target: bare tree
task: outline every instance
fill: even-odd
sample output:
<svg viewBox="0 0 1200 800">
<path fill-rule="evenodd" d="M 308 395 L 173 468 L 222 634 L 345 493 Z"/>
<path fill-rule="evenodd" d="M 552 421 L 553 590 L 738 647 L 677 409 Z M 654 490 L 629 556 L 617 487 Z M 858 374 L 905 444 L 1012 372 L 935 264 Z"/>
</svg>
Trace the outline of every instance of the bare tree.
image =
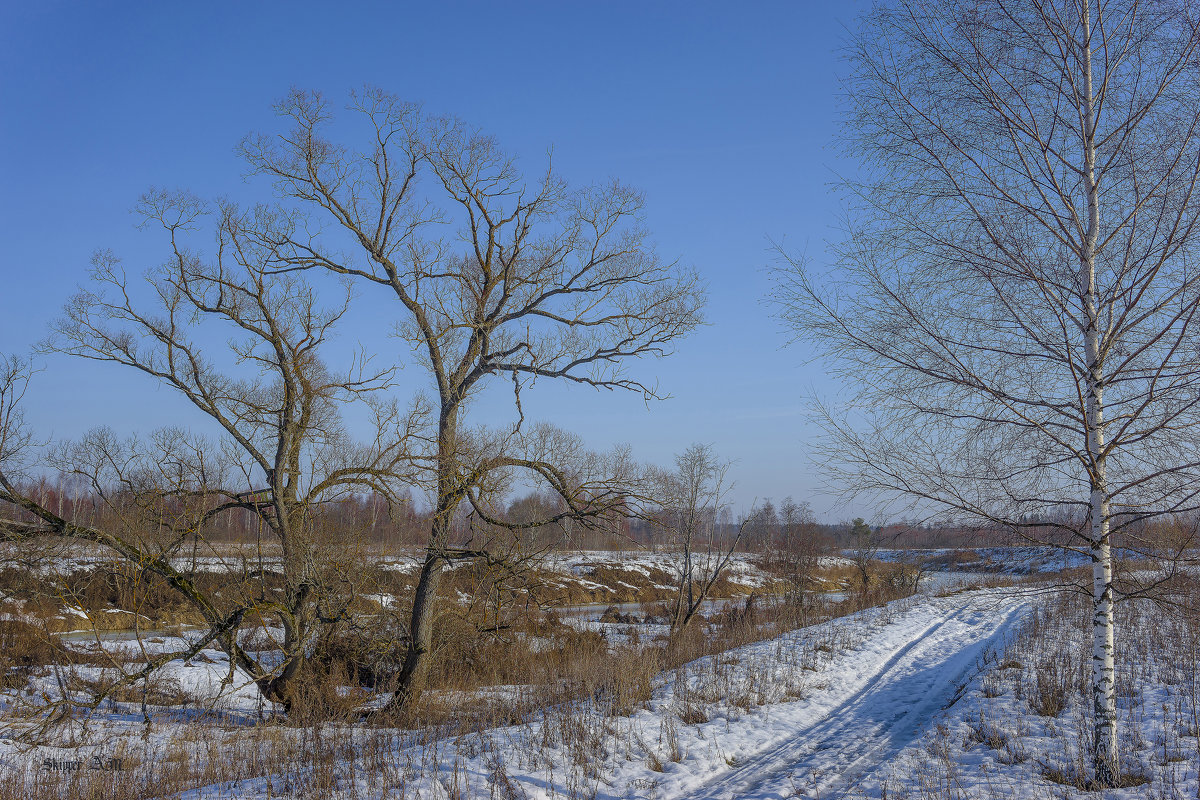
<svg viewBox="0 0 1200 800">
<path fill-rule="evenodd" d="M 825 544 L 819 533 L 815 515 L 809 503 L 805 502 L 796 503 L 790 496 L 780 503 L 779 516 L 781 538 L 779 560 L 783 574 L 788 584 L 791 604 L 804 605 L 806 594 L 825 548 Z"/>
<path fill-rule="evenodd" d="M 870 566 L 876 559 L 879 548 L 879 533 L 861 518 L 855 518 L 850 525 L 849 533 L 851 548 L 851 558 L 859 574 L 861 592 L 865 594 L 869 591 L 871 582 Z"/>
<path fill-rule="evenodd" d="M 671 608 L 671 631 L 676 632 L 686 629 L 699 613 L 718 581 L 726 571 L 744 531 L 750 524 L 748 520 L 738 525 L 735 533 L 727 542 L 720 539 L 719 530 L 724 511 L 728 510 L 727 495 L 731 488 L 726 475 L 731 463 L 718 458 L 712 445 L 699 443 L 691 446 L 676 457 L 675 470 L 660 472 L 657 478 L 660 509 L 652 519 L 662 530 L 666 541 L 678 554 L 676 595 Z"/>
<path fill-rule="evenodd" d="M 823 276 L 794 259 L 781 276 L 778 298 L 786 321 L 862 388 L 850 417 L 830 412 L 832 462 L 853 489 L 914 497 L 923 507 L 1008 525 L 1037 541 L 1055 527 L 1061 542 L 1091 558 L 1094 619 L 1093 676 L 1096 782 L 1113 786 L 1118 766 L 1113 654 L 1115 589 L 1111 545 L 1118 532 L 1135 548 L 1138 522 L 1196 508 L 1200 387 L 1196 190 L 1200 169 L 1196 7 L 1187 0 L 1040 0 L 1035 2 L 898 0 L 868 11 L 850 45 L 846 145 L 863 160 L 862 177 L 847 185 L 850 208 L 835 275 Z M 1042 518 L 1055 507 L 1062 522 L 1038 527 L 1021 518 Z"/>
<path fill-rule="evenodd" d="M 508 524 L 491 513 L 479 494 L 496 473 L 521 472 L 565 501 L 563 514 L 520 524 L 526 530 L 567 517 L 585 518 L 616 509 L 611 489 L 584 490 L 550 458 L 525 456 L 521 391 L 537 380 L 559 380 L 599 389 L 638 391 L 647 399 L 659 397 L 656 387 L 626 374 L 628 362 L 670 354 L 675 342 L 700 324 L 703 292 L 694 273 L 657 257 L 641 223 L 642 195 L 619 183 L 574 189 L 550 169 L 530 181 L 494 140 L 454 118 L 428 119 L 418 109 L 379 90 L 352 95 L 350 107 L 365 133 L 361 151 L 345 147 L 325 138 L 333 115 L 320 95 L 293 91 L 278 108 L 293 126 L 281 134 L 248 137 L 241 148 L 253 171 L 271 179 L 285 211 L 262 226 L 262 237 L 271 241 L 278 270 L 323 269 L 378 288 L 398 301 L 399 334 L 427 370 L 436 392 L 436 429 L 427 463 L 433 509 L 431 538 L 419 575 L 411 613 L 410 642 L 395 703 L 404 707 L 420 695 L 428 668 L 441 576 L 450 560 L 476 555 L 450 546 L 453 515 L 463 503 L 491 525 Z M 512 380 L 515 421 L 509 430 L 476 436 L 467 430 L 464 416 L 469 400 L 495 377 Z"/>
<path fill-rule="evenodd" d="M 0 359 L 0 475 L 6 475 L 15 480 L 27 478 L 31 447 L 34 443 L 33 436 L 25 422 L 22 404 L 33 370 L 29 362 L 14 355 L 7 355 Z"/>
<path fill-rule="evenodd" d="M 775 555 L 776 540 L 780 524 L 778 514 L 773 503 L 770 498 L 765 498 L 756 508 L 749 521 L 749 528 L 747 532 L 748 548 L 762 553 L 766 563 L 770 563 Z"/>
<path fill-rule="evenodd" d="M 337 307 L 321 308 L 314 289 L 296 276 L 273 274 L 268 250 L 250 234 L 252 217 L 227 204 L 217 207 L 216 246 L 211 256 L 187 245 L 212 209 L 191 195 L 151 192 L 138 207 L 147 223 L 161 226 L 169 242 L 169 259 L 139 281 L 130 281 L 115 255 L 100 252 L 94 260 L 91 284 L 69 301 L 45 348 L 79 357 L 114 363 L 145 373 L 184 397 L 217 426 L 221 437 L 213 443 L 176 428 L 144 439 L 121 440 L 100 428 L 47 460 L 78 480 L 113 513 L 104 529 L 75 524 L 40 506 L 0 471 L 0 498 L 35 516 L 37 525 L 4 524 L 10 537 L 57 536 L 95 541 L 161 576 L 190 600 L 212 630 L 203 640 L 221 642 L 233 663 L 249 672 L 267 698 L 292 707 L 298 678 L 324 626 L 342 618 L 353 595 L 352 570 L 330 544 L 313 512 L 322 503 L 364 489 L 387 495 L 410 472 L 412 445 L 426 410 L 420 404 L 406 411 L 376 396 L 390 384 L 391 368 L 372 370 L 364 357 L 336 375 L 321 361 L 321 348 L 348 308 L 348 290 Z M 270 549 L 251 573 L 236 568 L 238 559 L 209 546 L 205 535 L 221 516 L 249 512 L 258 518 Z M 262 663 L 239 646 L 235 635 L 249 616 L 278 620 L 283 630 L 278 665 Z M 340 422 L 343 405 L 365 401 L 375 422 L 373 440 L 363 445 L 351 439 Z M 204 591 L 196 580 L 196 547 L 226 568 L 230 579 L 219 595 Z M 224 353 L 206 348 L 201 330 L 219 324 L 236 335 Z M 264 577 L 277 569 L 284 582 L 279 592 Z M 190 569 L 178 559 L 193 549 Z"/>
</svg>

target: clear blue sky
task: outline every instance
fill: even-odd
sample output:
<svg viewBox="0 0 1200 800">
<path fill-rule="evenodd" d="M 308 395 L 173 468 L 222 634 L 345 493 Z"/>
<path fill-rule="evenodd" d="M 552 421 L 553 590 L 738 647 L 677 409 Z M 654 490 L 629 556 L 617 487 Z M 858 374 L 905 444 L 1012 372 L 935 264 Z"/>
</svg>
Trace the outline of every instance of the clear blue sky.
<svg viewBox="0 0 1200 800">
<path fill-rule="evenodd" d="M 565 2 L 542 3 L 213 3 L 51 2 L 0 4 L 0 352 L 25 352 L 37 341 L 74 287 L 85 279 L 89 256 L 97 248 L 113 248 L 134 272 L 163 258 L 159 240 L 136 230 L 128 208 L 148 186 L 184 187 L 209 197 L 246 193 L 233 147 L 246 132 L 272 128 L 271 103 L 293 86 L 324 90 L 333 100 L 368 82 L 479 125 L 534 167 L 553 146 L 556 165 L 575 182 L 617 177 L 646 191 L 649 223 L 663 255 L 694 264 L 710 286 L 709 326 L 684 343 L 675 357 L 638 366 L 641 375 L 655 374 L 674 398 L 647 408 L 636 398 L 538 387 L 525 397 L 527 414 L 582 433 L 596 448 L 629 441 L 640 459 L 664 463 L 693 441 L 711 442 L 735 464 L 739 507 L 761 497 L 809 499 L 832 519 L 850 515 L 812 492 L 821 482 L 807 460 L 803 395 L 826 384 L 819 365 L 806 366 L 764 307 L 770 240 L 780 240 L 821 260 L 836 220 L 837 201 L 828 184 L 844 168 L 829 145 L 836 127 L 837 49 L 860 4 L 800 2 L 725 3 Z M 199 420 L 185 405 L 125 369 L 48 357 L 30 397 L 30 417 L 43 436 L 70 437 L 101 423 L 127 432 Z"/>
</svg>

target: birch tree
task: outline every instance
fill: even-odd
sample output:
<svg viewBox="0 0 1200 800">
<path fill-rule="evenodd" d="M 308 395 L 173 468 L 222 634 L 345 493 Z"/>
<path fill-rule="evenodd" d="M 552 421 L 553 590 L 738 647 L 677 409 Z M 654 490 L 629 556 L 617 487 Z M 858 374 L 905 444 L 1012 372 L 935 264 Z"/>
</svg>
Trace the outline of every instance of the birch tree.
<svg viewBox="0 0 1200 800">
<path fill-rule="evenodd" d="M 398 335 L 429 376 L 437 420 L 425 466 L 433 508 L 431 538 L 418 577 L 410 618 L 409 644 L 394 704 L 409 707 L 424 688 L 437 618 L 438 588 L 447 564 L 479 554 L 453 547 L 450 536 L 454 513 L 463 504 L 488 525 L 526 530 L 572 518 L 585 520 L 620 508 L 620 478 L 582 480 L 527 434 L 520 395 L 536 381 L 556 381 L 597 389 L 635 392 L 650 400 L 661 396 L 654 382 L 630 374 L 629 363 L 670 354 L 676 342 L 700 324 L 704 293 L 694 272 L 656 255 L 642 221 L 642 194 L 619 182 L 574 189 L 550 167 L 528 178 L 493 138 L 453 117 L 432 118 L 385 92 L 370 90 L 351 96 L 347 130 L 358 124 L 362 143 L 358 149 L 333 140 L 333 108 L 318 94 L 295 91 L 278 106 L 288 130 L 248 137 L 240 147 L 253 172 L 272 180 L 283 213 L 265 228 L 278 270 L 324 270 L 352 279 L 395 300 Z M 563 500 L 563 512 L 516 526 L 492 515 L 480 494 L 495 478 L 515 471 Z M 470 399 L 498 379 L 511 382 L 514 424 L 505 430 L 470 429 L 465 418 Z"/>
<path fill-rule="evenodd" d="M 847 183 L 848 220 L 831 273 L 792 257 L 781 270 L 777 298 L 785 322 L 859 390 L 849 410 L 827 409 L 829 467 L 854 490 L 906 497 L 924 509 L 1006 526 L 1036 541 L 1051 540 L 1086 555 L 1092 563 L 1094 780 L 1109 787 L 1119 782 L 1114 681 L 1114 536 L 1134 549 L 1146 521 L 1196 509 L 1200 388 L 1196 189 L 1200 169 L 1197 7 L 1186 0 L 1038 0 L 1034 2 L 899 0 L 869 10 L 850 43 L 844 144 L 862 163 L 860 177 Z"/>
</svg>

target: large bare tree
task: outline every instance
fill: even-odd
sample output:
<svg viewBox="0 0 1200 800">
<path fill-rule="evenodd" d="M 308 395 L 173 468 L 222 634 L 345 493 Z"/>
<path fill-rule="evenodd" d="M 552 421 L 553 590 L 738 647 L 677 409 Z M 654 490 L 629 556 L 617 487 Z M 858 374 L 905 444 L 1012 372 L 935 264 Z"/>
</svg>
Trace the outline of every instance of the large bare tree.
<svg viewBox="0 0 1200 800">
<path fill-rule="evenodd" d="M 1200 358 L 1197 188 L 1200 166 L 1197 8 L 1191 2 L 1120 0 L 973 0 L 896 0 L 869 10 L 850 43 L 845 144 L 863 162 L 860 177 L 848 183 L 849 219 L 834 271 L 827 275 L 795 258 L 782 272 L 778 298 L 785 320 L 860 389 L 850 414 L 830 413 L 830 463 L 851 488 L 917 498 L 924 506 L 1005 525 L 1034 539 L 1048 539 L 1086 554 L 1092 562 L 1095 781 L 1113 786 L 1118 768 L 1114 666 L 1114 535 L 1133 548 L 1148 519 L 1196 509 L 1200 458 Z"/>
<path fill-rule="evenodd" d="M 402 707 L 418 697 L 424 686 L 436 622 L 438 586 L 447 564 L 464 554 L 451 547 L 451 524 L 457 509 L 465 504 L 491 524 L 504 526 L 481 501 L 480 492 L 499 473 L 522 472 L 563 499 L 565 511 L 555 517 L 521 524 L 529 527 L 617 507 L 610 488 L 585 489 L 546 452 L 529 454 L 524 439 L 521 391 L 536 381 L 558 380 L 598 389 L 635 391 L 650 399 L 660 396 L 654 385 L 628 374 L 628 362 L 670 354 L 676 341 L 700 324 L 703 293 L 694 272 L 658 258 L 641 223 L 643 196 L 619 182 L 574 189 L 550 168 L 530 179 L 493 139 L 454 118 L 430 118 L 385 92 L 369 90 L 350 97 L 351 124 L 358 123 L 363 137 L 358 149 L 331 140 L 332 109 L 320 95 L 296 91 L 278 109 L 292 127 L 280 133 L 247 137 L 241 148 L 253 171 L 271 179 L 285 213 L 263 227 L 263 236 L 272 240 L 278 270 L 324 269 L 374 287 L 396 299 L 399 334 L 427 370 L 436 395 L 437 422 L 427 466 L 433 507 L 432 532 L 413 600 L 409 646 L 395 702 Z M 494 379 L 512 380 L 515 422 L 510 429 L 489 434 L 484 448 L 466 426 L 463 414 L 471 397 Z"/>
<path fill-rule="evenodd" d="M 265 696 L 291 709 L 306 660 L 324 627 L 343 618 L 353 594 L 347 562 L 319 523 L 319 505 L 358 490 L 389 494 L 411 474 L 413 443 L 427 410 L 418 404 L 406 410 L 382 398 L 394 369 L 372 369 L 367 358 L 358 358 L 338 374 L 321 359 L 324 344 L 349 307 L 348 288 L 337 304 L 325 307 L 301 276 L 274 274 L 270 248 L 253 235 L 266 210 L 246 212 L 227 204 L 212 206 L 186 194 L 150 192 L 138 207 L 144 221 L 162 230 L 167 244 L 165 262 L 132 280 L 114 254 L 102 252 L 95 257 L 90 281 L 67 305 L 45 346 L 49 350 L 120 365 L 145 374 L 178 393 L 215 426 L 217 438 L 205 440 L 181 427 L 126 441 L 101 428 L 62 448 L 45 461 L 83 483 L 108 508 L 110 524 L 101 527 L 77 525 L 42 506 L 18 485 L 25 466 L 15 454 L 29 458 L 28 436 L 18 418 L 4 419 L 0 442 L 18 436 L 0 463 L 0 500 L 31 515 L 35 524 L 0 519 L 0 528 L 10 540 L 54 536 L 93 541 L 161 577 L 183 594 L 212 630 L 202 641 L 216 640 L 257 683 Z M 255 514 L 266 534 L 267 555 L 238 587 L 236 558 L 209 545 L 209 535 L 224 515 Z M 278 664 L 260 660 L 241 648 L 235 634 L 250 619 L 279 621 Z M 187 567 L 179 559 L 203 543 L 206 559 L 224 563 L 230 578 L 219 594 L 204 590 L 196 579 L 197 559 Z M 341 420 L 345 405 L 364 401 L 374 422 L 373 437 L 365 444 L 352 439 Z M 14 371 L 10 363 L 5 414 L 16 414 Z M 233 336 L 226 344 L 211 344 L 215 332 Z M 281 587 L 268 585 L 267 574 L 282 575 Z"/>
</svg>

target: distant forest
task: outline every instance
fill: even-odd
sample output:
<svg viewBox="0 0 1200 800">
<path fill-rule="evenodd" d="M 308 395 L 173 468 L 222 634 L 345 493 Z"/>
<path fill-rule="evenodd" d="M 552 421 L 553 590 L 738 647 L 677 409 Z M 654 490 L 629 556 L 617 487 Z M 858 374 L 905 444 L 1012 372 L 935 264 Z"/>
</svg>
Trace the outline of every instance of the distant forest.
<svg viewBox="0 0 1200 800">
<path fill-rule="evenodd" d="M 793 505 L 800 513 L 784 514 L 768 499 L 740 519 L 725 510 L 713 526 L 716 547 L 727 546 L 737 538 L 737 552 L 762 553 L 800 549 L 830 554 L 857 547 L 850 520 L 828 523 L 817 522 L 807 504 Z M 348 495 L 319 504 L 319 526 L 333 543 L 342 538 L 388 550 L 426 547 L 432 526 L 432 512 L 410 494 L 390 503 L 379 494 Z M 1036 527 L 1037 520 L 1027 520 L 1023 536 L 1003 527 L 986 528 L 952 523 L 899 522 L 873 526 L 872 547 L 878 549 L 965 548 L 1029 544 L 1030 538 L 1045 541 L 1056 537 L 1068 544 L 1067 535 Z M 571 522 L 546 526 L 533 535 L 527 545 L 532 550 L 595 550 L 670 549 L 671 544 L 663 529 L 653 518 L 627 517 L 595 528 Z M 28 496 L 65 519 L 81 525 L 98 526 L 110 521 L 113 511 L 94 493 L 69 480 L 54 481 L 44 478 L 27 486 Z M 210 543 L 253 544 L 263 533 L 261 517 L 249 509 L 233 510 L 215 517 L 201 537 Z M 532 493 L 510 501 L 500 517 L 515 523 L 557 511 L 556 499 L 548 494 Z M 455 517 L 453 544 L 467 545 L 488 527 L 464 511 Z"/>
</svg>

